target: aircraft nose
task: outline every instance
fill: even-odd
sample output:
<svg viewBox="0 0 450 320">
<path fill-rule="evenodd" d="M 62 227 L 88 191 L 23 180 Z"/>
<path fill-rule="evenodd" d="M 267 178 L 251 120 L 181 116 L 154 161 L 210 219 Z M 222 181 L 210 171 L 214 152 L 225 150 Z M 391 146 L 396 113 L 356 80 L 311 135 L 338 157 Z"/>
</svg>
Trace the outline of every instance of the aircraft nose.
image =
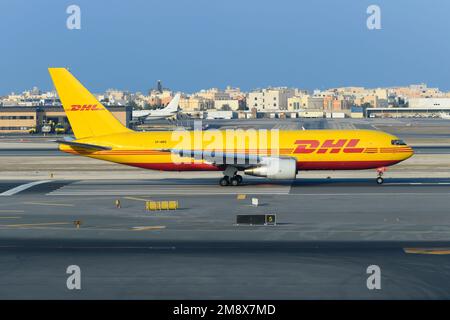
<svg viewBox="0 0 450 320">
<path fill-rule="evenodd" d="M 404 159 L 405 160 L 413 156 L 414 155 L 414 151 L 412 147 L 408 145 L 406 145 L 404 151 L 405 156 Z"/>
<path fill-rule="evenodd" d="M 394 147 L 395 151 L 396 152 L 400 153 L 402 161 L 407 159 L 411 157 L 414 153 L 413 148 L 405 143 L 403 140 L 399 139 L 396 137 L 393 138 L 390 142 L 393 147 Z"/>
</svg>

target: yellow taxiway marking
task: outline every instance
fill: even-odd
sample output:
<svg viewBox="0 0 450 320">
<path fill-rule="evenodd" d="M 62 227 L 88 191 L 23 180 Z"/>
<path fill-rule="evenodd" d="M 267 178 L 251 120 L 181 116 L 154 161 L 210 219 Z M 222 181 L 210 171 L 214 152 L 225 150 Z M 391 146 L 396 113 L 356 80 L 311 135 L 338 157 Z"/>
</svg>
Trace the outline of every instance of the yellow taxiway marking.
<svg viewBox="0 0 450 320">
<path fill-rule="evenodd" d="M 37 202 L 24 202 L 24 204 L 40 205 L 53 206 L 59 206 L 72 207 L 75 205 L 71 204 L 57 203 L 53 203 Z"/>
<path fill-rule="evenodd" d="M 404 248 L 405 253 L 416 254 L 423 254 L 442 255 L 446 255 L 450 254 L 450 248 Z"/>
<path fill-rule="evenodd" d="M 157 230 L 164 229 L 167 227 L 165 226 L 139 226 L 131 228 L 135 231 L 139 231 L 152 230 Z"/>
<path fill-rule="evenodd" d="M 153 201 L 149 199 L 148 199 L 133 197 L 123 197 L 126 199 L 140 201 Z"/>
<path fill-rule="evenodd" d="M 55 222 L 51 223 L 43 223 L 25 224 L 18 224 L 4 225 L 0 225 L 0 227 L 28 227 L 41 226 L 58 225 L 63 225 L 72 224 L 74 223 L 64 222 Z"/>
<path fill-rule="evenodd" d="M 0 210 L 0 213 L 16 213 L 25 212 L 24 210 Z"/>
</svg>

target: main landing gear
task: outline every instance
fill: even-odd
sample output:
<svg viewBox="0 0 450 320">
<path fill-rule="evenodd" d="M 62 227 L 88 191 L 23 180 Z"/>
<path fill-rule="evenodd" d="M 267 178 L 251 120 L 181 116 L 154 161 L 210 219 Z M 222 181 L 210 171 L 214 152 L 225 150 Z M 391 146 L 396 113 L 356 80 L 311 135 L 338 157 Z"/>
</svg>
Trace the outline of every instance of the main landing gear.
<svg viewBox="0 0 450 320">
<path fill-rule="evenodd" d="M 377 175 L 378 175 L 376 179 L 376 183 L 380 185 L 383 184 L 384 180 L 382 176 L 383 176 L 384 172 L 388 171 L 387 170 L 386 166 L 381 168 L 377 168 Z"/>
<path fill-rule="evenodd" d="M 229 186 L 229 185 L 233 186 L 237 186 L 241 184 L 243 180 L 242 176 L 237 174 L 238 170 L 234 167 L 228 166 L 224 171 L 224 177 L 220 179 L 219 184 L 222 186 Z"/>
<path fill-rule="evenodd" d="M 241 184 L 243 180 L 242 176 L 240 175 L 235 175 L 231 177 L 227 176 L 224 176 L 224 177 L 220 179 L 219 184 L 222 186 L 229 186 L 229 185 L 233 186 L 237 186 Z"/>
</svg>

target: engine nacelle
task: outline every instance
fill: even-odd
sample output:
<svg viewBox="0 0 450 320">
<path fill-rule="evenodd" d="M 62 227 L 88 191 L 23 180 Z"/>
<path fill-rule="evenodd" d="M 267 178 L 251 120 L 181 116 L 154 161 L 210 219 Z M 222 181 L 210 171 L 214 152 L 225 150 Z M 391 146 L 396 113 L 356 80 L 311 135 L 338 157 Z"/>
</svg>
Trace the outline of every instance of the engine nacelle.
<svg viewBox="0 0 450 320">
<path fill-rule="evenodd" d="M 291 158 L 269 158 L 263 158 L 259 165 L 257 167 L 251 168 L 244 170 L 244 174 L 261 177 L 266 177 L 270 179 L 295 179 L 297 171 L 296 164 L 296 160 Z"/>
</svg>

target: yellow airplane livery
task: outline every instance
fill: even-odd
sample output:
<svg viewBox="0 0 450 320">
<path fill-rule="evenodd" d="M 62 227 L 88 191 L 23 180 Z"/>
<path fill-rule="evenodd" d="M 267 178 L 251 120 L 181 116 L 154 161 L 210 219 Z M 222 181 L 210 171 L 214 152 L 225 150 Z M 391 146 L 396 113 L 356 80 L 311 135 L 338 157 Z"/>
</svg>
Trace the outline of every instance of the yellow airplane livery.
<svg viewBox="0 0 450 320">
<path fill-rule="evenodd" d="M 223 171 L 224 177 L 218 182 L 223 186 L 231 185 L 236 186 L 242 183 L 242 176 L 237 173 L 274 179 L 294 179 L 299 171 L 310 170 L 346 170 L 377 169 L 379 174 L 376 181 L 381 185 L 383 168 L 396 164 L 412 156 L 414 151 L 397 137 L 383 132 L 371 130 L 257 130 L 253 129 L 241 130 L 185 130 L 142 132 L 136 132 L 124 126 L 65 68 L 49 68 L 50 74 L 75 136 L 75 140 L 57 140 L 62 151 L 72 154 L 153 170 L 182 171 Z"/>
</svg>

